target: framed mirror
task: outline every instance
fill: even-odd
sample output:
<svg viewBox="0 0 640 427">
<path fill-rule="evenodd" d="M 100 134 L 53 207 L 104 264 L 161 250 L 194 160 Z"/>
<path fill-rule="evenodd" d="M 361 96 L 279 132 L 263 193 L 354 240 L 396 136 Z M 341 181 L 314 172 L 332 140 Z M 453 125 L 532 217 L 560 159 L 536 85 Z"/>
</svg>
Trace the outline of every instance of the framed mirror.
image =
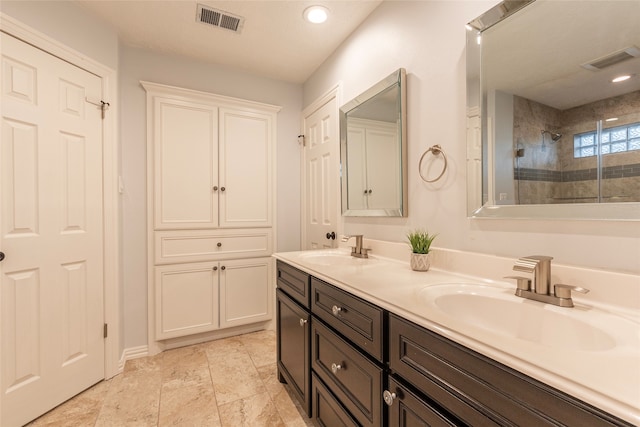
<svg viewBox="0 0 640 427">
<path fill-rule="evenodd" d="M 590 2 L 587 7 L 581 3 L 553 0 L 503 1 L 467 25 L 467 178 L 469 215 L 478 218 L 542 218 L 640 220 L 640 36 L 637 19 L 640 14 L 640 1 Z"/>
<path fill-rule="evenodd" d="M 342 106 L 340 112 L 341 179 L 342 201 L 342 212 L 344 216 L 356 216 L 401 217 L 407 215 L 407 179 L 406 160 L 407 156 L 406 129 L 406 71 L 401 68 Z"/>
</svg>

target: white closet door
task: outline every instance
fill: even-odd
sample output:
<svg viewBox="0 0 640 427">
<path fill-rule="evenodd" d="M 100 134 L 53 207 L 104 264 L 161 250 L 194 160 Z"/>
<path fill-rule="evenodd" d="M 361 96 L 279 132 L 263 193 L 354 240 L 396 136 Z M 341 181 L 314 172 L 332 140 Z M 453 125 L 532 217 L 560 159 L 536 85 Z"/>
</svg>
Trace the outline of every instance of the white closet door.
<svg viewBox="0 0 640 427">
<path fill-rule="evenodd" d="M 153 125 L 154 139 L 155 186 L 154 221 L 155 229 L 215 228 L 218 226 L 218 151 L 217 108 L 208 105 L 157 97 L 155 99 Z"/>
<path fill-rule="evenodd" d="M 273 115 L 226 108 L 220 108 L 220 200 L 220 227 L 232 228 L 255 227 L 270 227 L 272 223 L 272 151 L 271 147 L 274 122 Z"/>
<path fill-rule="evenodd" d="M 0 222 L 0 244 L 6 257 L 0 264 L 1 338 L 1 426 L 22 425 L 104 378 L 103 297 L 102 121 L 100 109 L 84 99 L 101 100 L 102 83 L 100 78 L 2 33 L 1 109 L 2 133 L 0 157 L 1 197 Z"/>
</svg>

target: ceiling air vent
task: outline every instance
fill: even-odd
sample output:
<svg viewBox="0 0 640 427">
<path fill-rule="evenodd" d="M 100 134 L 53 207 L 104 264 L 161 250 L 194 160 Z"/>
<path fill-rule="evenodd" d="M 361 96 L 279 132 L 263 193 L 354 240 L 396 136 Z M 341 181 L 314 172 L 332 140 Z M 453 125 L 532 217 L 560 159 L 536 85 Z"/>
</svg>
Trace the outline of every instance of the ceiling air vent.
<svg viewBox="0 0 640 427">
<path fill-rule="evenodd" d="M 196 21 L 202 23 L 232 31 L 238 33 L 241 31 L 244 22 L 244 18 L 231 14 L 227 12 L 209 7 L 204 5 L 198 4 L 197 7 Z"/>
<path fill-rule="evenodd" d="M 640 57 L 640 50 L 635 45 L 630 47 L 626 48 L 596 59 L 589 62 L 581 65 L 584 68 L 593 71 L 598 71 L 624 61 L 638 57 Z"/>
</svg>

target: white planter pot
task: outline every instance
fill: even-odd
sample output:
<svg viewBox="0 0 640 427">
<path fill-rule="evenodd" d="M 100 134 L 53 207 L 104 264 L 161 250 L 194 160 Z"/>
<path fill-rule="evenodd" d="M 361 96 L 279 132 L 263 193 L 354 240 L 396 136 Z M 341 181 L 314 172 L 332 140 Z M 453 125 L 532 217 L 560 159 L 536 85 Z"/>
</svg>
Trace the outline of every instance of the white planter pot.
<svg viewBox="0 0 640 427">
<path fill-rule="evenodd" d="M 430 259 L 429 254 L 421 254 L 411 253 L 410 263 L 412 270 L 419 271 L 428 271 L 430 266 Z"/>
</svg>

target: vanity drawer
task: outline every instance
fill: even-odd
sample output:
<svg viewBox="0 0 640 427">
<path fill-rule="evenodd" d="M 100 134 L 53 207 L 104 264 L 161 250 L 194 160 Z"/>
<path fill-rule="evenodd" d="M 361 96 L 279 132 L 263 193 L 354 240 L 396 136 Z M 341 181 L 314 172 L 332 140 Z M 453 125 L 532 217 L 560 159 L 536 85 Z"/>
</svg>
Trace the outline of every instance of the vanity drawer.
<svg viewBox="0 0 640 427">
<path fill-rule="evenodd" d="M 187 230 L 155 231 L 155 261 L 156 265 L 230 259 L 235 258 L 258 257 L 268 256 L 272 254 L 271 239 L 272 233 L 270 229 L 236 230 L 228 229 L 224 230 Z"/>
<path fill-rule="evenodd" d="M 310 308 L 310 276 L 307 274 L 281 261 L 277 261 L 277 287 L 281 289 L 289 295 L 289 296 L 308 309 Z"/>
<path fill-rule="evenodd" d="M 311 312 L 320 318 L 377 360 L 383 362 L 383 349 L 384 311 L 380 308 L 326 283 L 312 277 L 311 284 Z"/>
<path fill-rule="evenodd" d="M 312 374 L 312 396 L 313 418 L 316 423 L 321 426 L 334 427 L 359 427 L 358 424 L 340 404 L 332 394 L 315 374 Z"/>
<path fill-rule="evenodd" d="M 382 422 L 382 396 L 383 370 L 320 322 L 314 321 L 312 325 L 312 367 L 314 371 L 324 382 L 337 398 L 362 426 L 380 426 Z"/>
<path fill-rule="evenodd" d="M 623 421 L 484 356 L 392 314 L 389 318 L 390 368 L 391 372 L 402 377 L 450 412 L 468 424 L 476 426 L 486 425 L 585 426 L 600 426 L 629 425 Z"/>
</svg>

